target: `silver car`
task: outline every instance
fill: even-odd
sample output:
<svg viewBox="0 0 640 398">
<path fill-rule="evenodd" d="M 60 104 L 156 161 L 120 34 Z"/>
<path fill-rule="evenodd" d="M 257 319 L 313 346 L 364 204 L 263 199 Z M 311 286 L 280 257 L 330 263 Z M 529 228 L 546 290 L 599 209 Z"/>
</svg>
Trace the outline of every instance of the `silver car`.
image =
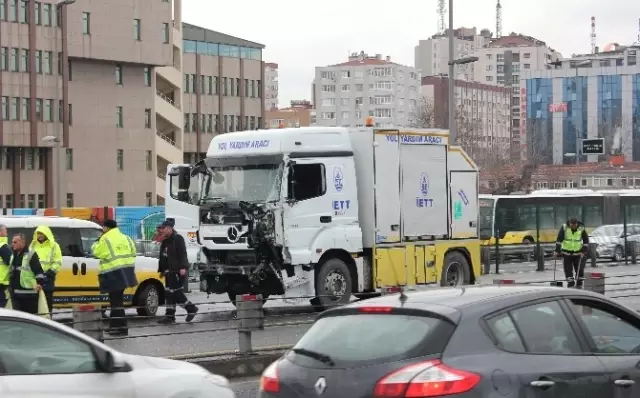
<svg viewBox="0 0 640 398">
<path fill-rule="evenodd" d="M 624 246 L 625 246 L 624 224 L 613 224 L 601 226 L 593 230 L 589 236 L 590 243 L 597 243 L 596 252 L 598 258 L 609 258 L 613 261 L 618 262 L 624 260 L 625 254 Z M 640 239 L 640 224 L 627 224 L 627 242 L 636 241 L 637 243 Z"/>
</svg>

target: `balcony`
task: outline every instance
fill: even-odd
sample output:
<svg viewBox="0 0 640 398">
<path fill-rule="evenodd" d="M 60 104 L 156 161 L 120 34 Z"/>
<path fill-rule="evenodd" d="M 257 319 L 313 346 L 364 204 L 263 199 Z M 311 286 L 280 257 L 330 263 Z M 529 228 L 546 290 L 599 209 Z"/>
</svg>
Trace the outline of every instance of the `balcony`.
<svg viewBox="0 0 640 398">
<path fill-rule="evenodd" d="M 169 163 L 181 163 L 183 158 L 182 150 L 175 142 L 171 137 L 167 135 L 157 131 L 156 137 L 156 141 L 155 145 L 156 151 L 156 155 L 164 159 Z M 158 170 L 164 175 L 166 170 Z"/>
<path fill-rule="evenodd" d="M 182 75 L 179 68 L 179 59 L 178 59 L 175 66 L 157 67 L 156 69 L 156 73 L 158 77 L 165 80 L 175 87 L 180 88 L 182 84 Z"/>
<path fill-rule="evenodd" d="M 183 124 L 183 115 L 178 104 L 177 104 L 168 96 L 159 91 L 158 90 L 155 100 L 155 107 L 156 113 L 166 120 L 178 129 L 181 129 Z"/>
<path fill-rule="evenodd" d="M 162 198 L 165 198 L 166 183 L 165 174 L 162 172 L 158 172 L 158 176 L 156 178 L 156 195 Z"/>
</svg>

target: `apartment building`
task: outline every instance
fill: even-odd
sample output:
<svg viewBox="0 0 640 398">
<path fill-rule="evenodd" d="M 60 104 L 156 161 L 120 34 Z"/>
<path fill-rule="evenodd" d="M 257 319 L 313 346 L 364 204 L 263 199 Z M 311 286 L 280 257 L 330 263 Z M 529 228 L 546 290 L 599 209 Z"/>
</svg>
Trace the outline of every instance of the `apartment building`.
<svg viewBox="0 0 640 398">
<path fill-rule="evenodd" d="M 479 165 L 483 167 L 483 162 L 490 161 L 489 157 L 499 156 L 504 157 L 509 153 L 510 145 L 510 127 L 509 129 L 511 92 L 508 88 L 501 86 L 461 80 L 455 80 L 455 86 L 457 141 Z M 423 99 L 420 104 L 424 108 L 418 112 L 418 127 L 449 128 L 448 114 L 449 95 L 448 91 L 449 79 L 443 76 L 429 76 L 422 78 L 421 92 Z"/>
<path fill-rule="evenodd" d="M 265 110 L 277 110 L 279 105 L 278 100 L 278 92 L 279 88 L 278 77 L 278 63 L 264 63 L 265 73 L 265 82 L 264 86 L 265 90 Z"/>
<path fill-rule="evenodd" d="M 417 105 L 419 97 L 420 76 L 415 68 L 398 64 L 391 61 L 390 57 L 383 58 L 381 54 L 370 56 L 363 52 L 350 54 L 348 61 L 338 64 L 315 68 L 314 91 L 314 102 L 316 110 L 316 126 L 341 126 L 348 127 L 363 126 L 366 116 L 374 116 L 376 126 L 382 127 L 393 126 L 408 126 L 410 122 L 410 114 Z"/>
<path fill-rule="evenodd" d="M 292 100 L 289 108 L 274 109 L 266 111 L 266 127 L 272 129 L 286 127 L 306 127 L 311 126 L 312 120 L 313 106 L 309 100 Z"/>
<path fill-rule="evenodd" d="M 422 76 L 427 76 L 448 75 L 449 48 L 448 30 L 442 34 L 434 35 L 430 38 L 425 40 L 420 40 L 414 51 L 415 60 L 414 64 Z M 466 28 L 462 27 L 458 29 L 454 29 L 454 60 L 472 55 L 476 50 L 485 46 L 490 42 L 492 34 L 488 29 L 482 29 L 478 35 L 477 28 Z M 456 66 L 455 78 L 465 80 L 473 80 L 475 66 L 472 62 L 471 64 Z"/>
<path fill-rule="evenodd" d="M 185 23 L 182 30 L 183 38 L 183 87 L 182 106 L 184 114 L 184 123 L 183 162 L 194 163 L 203 158 L 214 135 L 229 132 L 263 128 L 265 112 L 265 94 L 263 83 L 265 79 L 265 70 L 262 54 L 264 45 Z"/>
<path fill-rule="evenodd" d="M 58 5 L 52 0 L 0 0 L 0 89 L 2 96 L 2 122 L 0 126 L 0 207 L 50 207 L 55 205 L 55 198 L 62 197 L 61 206 L 149 205 L 155 203 L 159 188 L 155 179 L 158 171 L 156 144 L 160 139 L 155 131 L 158 127 L 156 113 L 158 104 L 156 68 L 174 66 L 174 43 L 180 32 L 173 28 L 172 20 L 180 21 L 180 0 L 124 0 L 80 1 Z M 56 192 L 55 175 L 61 165 L 60 192 Z"/>
<path fill-rule="evenodd" d="M 512 142 L 512 155 L 521 157 L 521 150 L 525 137 L 521 135 L 521 109 L 520 105 L 521 97 L 521 73 L 529 71 L 550 69 L 549 62 L 561 59 L 562 55 L 550 47 L 544 42 L 532 37 L 512 33 L 509 35 L 494 39 L 484 47 L 476 49 L 473 55 L 480 59 L 475 63 L 473 80 L 487 84 L 498 84 L 509 88 L 512 92 L 511 132 Z"/>
</svg>

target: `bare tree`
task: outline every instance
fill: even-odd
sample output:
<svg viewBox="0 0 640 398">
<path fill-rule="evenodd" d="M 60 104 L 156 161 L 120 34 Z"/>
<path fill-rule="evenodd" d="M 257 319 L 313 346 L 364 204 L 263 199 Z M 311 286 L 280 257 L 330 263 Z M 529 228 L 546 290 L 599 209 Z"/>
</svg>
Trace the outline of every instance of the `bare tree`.
<svg viewBox="0 0 640 398">
<path fill-rule="evenodd" d="M 439 128 L 436 124 L 436 116 L 435 107 L 433 103 L 430 99 L 423 96 L 421 97 L 415 110 L 410 115 L 410 123 L 411 127 L 418 128 Z"/>
</svg>

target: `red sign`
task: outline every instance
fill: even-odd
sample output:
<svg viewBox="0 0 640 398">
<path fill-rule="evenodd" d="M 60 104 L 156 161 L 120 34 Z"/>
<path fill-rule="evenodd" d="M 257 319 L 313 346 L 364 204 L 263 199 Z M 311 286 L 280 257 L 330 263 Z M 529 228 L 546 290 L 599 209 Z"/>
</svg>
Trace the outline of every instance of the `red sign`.
<svg viewBox="0 0 640 398">
<path fill-rule="evenodd" d="M 562 103 L 550 104 L 549 103 L 548 110 L 550 112 L 566 112 L 568 108 L 567 103 L 565 102 L 560 102 Z"/>
</svg>

